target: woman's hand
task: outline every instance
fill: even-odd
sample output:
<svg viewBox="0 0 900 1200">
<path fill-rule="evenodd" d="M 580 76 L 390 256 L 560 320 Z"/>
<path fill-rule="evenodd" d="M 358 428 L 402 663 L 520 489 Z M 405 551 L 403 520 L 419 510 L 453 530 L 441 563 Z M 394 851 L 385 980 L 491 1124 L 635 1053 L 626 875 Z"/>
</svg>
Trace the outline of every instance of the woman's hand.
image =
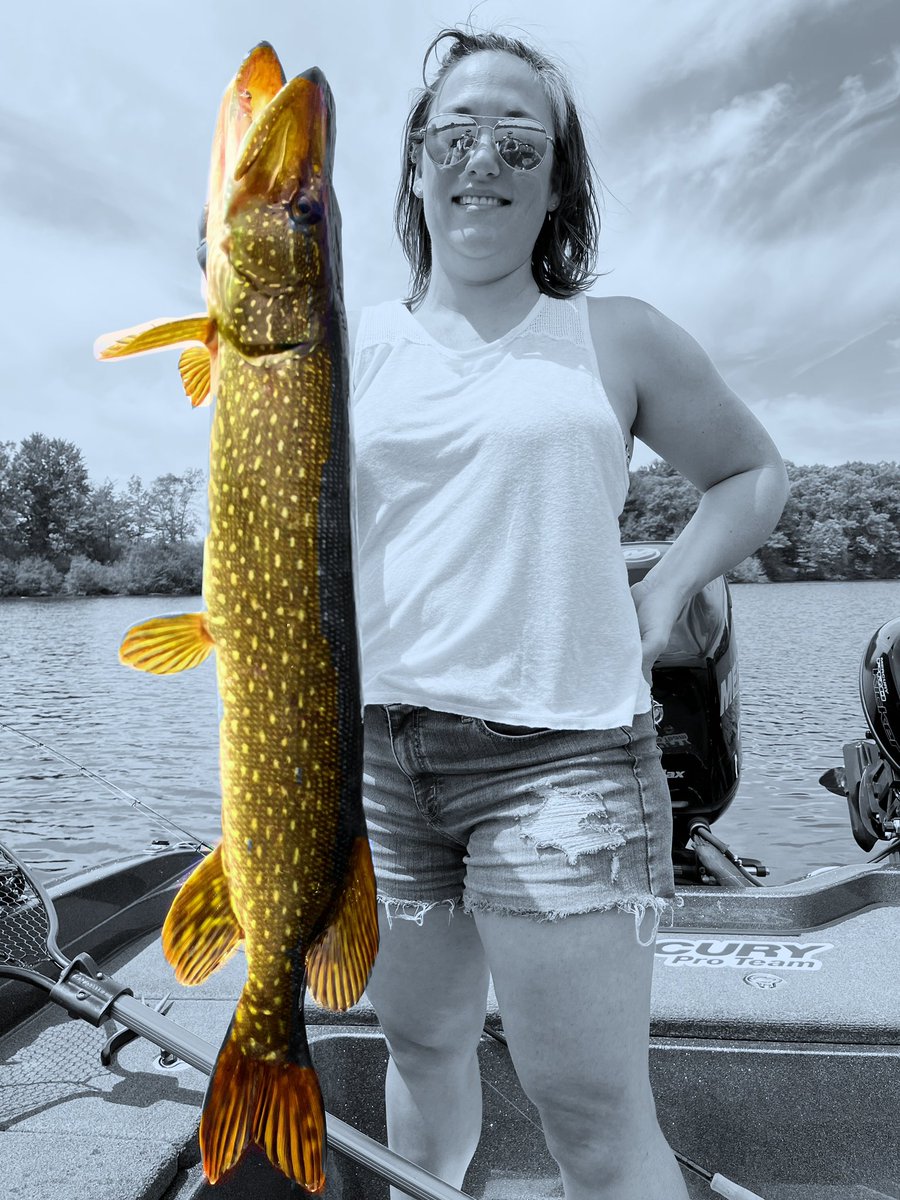
<svg viewBox="0 0 900 1200">
<path fill-rule="evenodd" d="M 686 601 L 683 595 L 662 583 L 656 583 L 648 576 L 631 586 L 630 590 L 636 608 L 641 638 L 642 658 L 642 670 L 647 682 L 651 683 L 651 673 L 653 665 L 668 643 L 674 623 Z"/>
</svg>

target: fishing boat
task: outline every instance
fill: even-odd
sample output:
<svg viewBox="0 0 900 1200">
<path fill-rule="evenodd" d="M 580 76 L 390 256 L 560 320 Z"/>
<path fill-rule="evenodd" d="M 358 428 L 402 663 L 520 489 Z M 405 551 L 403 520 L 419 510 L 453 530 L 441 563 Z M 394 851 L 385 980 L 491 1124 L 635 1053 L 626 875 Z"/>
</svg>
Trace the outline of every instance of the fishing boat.
<svg viewBox="0 0 900 1200">
<path fill-rule="evenodd" d="M 891 655 L 900 640 L 900 622 L 890 622 L 875 635 L 861 665 L 861 695 L 867 733 L 844 746 L 844 768 L 825 772 L 822 785 L 845 796 L 854 837 L 873 857 L 772 887 L 761 862 L 734 854 L 710 828 L 740 793 L 739 689 L 729 590 L 721 578 L 704 588 L 684 610 L 653 678 L 658 733 L 674 809 L 673 857 L 681 906 L 657 938 L 652 998 L 651 1079 L 662 1129 L 678 1155 L 691 1196 L 755 1196 L 770 1200 L 870 1200 L 900 1197 L 900 960 L 900 751 L 892 740 L 900 713 Z M 16 1200 L 67 1200 L 76 1192 L 116 1200 L 253 1200 L 305 1195 L 254 1152 L 213 1188 L 204 1180 L 196 1130 L 207 1078 L 245 977 L 240 953 L 198 989 L 178 986 L 162 953 L 158 934 L 176 889 L 203 853 L 199 845 L 160 843 L 141 855 L 80 874 L 48 888 L 47 903 L 59 922 L 55 936 L 11 855 L 0 857 L 0 1175 Z M 461 1195 L 385 1151 L 383 1086 L 388 1054 L 374 1013 L 365 997 L 345 1014 L 329 1013 L 308 1001 L 306 1019 L 328 1114 L 330 1151 L 324 1196 L 332 1200 L 387 1200 L 389 1178 L 428 1200 Z M 537 1113 L 522 1092 L 511 1066 L 495 996 L 491 992 L 480 1052 L 485 1100 L 483 1136 L 461 1193 L 482 1200 L 552 1200 L 563 1196 L 558 1172 L 544 1145 Z M 668 549 L 647 541 L 623 548 L 633 583 Z"/>
</svg>

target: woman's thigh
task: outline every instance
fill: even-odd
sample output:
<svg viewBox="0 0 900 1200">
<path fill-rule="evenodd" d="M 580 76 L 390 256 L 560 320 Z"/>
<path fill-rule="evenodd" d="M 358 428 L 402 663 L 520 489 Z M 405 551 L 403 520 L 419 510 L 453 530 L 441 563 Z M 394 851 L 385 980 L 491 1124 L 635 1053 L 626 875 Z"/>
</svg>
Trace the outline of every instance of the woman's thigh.
<svg viewBox="0 0 900 1200">
<path fill-rule="evenodd" d="M 416 920 L 389 919 L 380 905 L 380 947 L 366 991 L 376 1011 L 395 1060 L 408 1051 L 419 1054 L 435 1051 L 442 1055 L 467 1058 L 477 1046 L 484 1023 L 489 977 L 485 954 L 473 919 L 459 909 L 454 911 L 442 906 L 431 907 Z"/>
<path fill-rule="evenodd" d="M 576 1118 L 579 1113 L 590 1123 L 600 1114 L 619 1113 L 623 1120 L 654 1118 L 648 1075 L 650 1000 L 654 950 L 637 942 L 633 917 L 619 908 L 546 921 L 477 911 L 476 924 L 489 962 L 510 1051 L 523 1087 L 545 1116 L 558 1113 L 561 1107 Z"/>
</svg>

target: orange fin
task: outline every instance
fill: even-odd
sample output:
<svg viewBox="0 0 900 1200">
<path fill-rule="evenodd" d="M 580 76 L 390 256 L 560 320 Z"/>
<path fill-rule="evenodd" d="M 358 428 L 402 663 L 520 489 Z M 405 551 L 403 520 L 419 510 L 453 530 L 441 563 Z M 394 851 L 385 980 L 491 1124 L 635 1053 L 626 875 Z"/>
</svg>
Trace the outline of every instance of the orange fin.
<svg viewBox="0 0 900 1200">
<path fill-rule="evenodd" d="M 222 864 L 222 849 L 221 844 L 194 869 L 177 894 L 163 925 L 162 942 L 165 957 L 172 967 L 179 982 L 190 985 L 201 983 L 232 956 L 244 935 L 231 906 L 229 885 Z"/>
<path fill-rule="evenodd" d="M 211 389 L 211 355 L 207 346 L 199 347 L 194 346 L 185 350 L 180 357 L 178 366 L 185 392 L 194 408 L 208 402 Z"/>
<path fill-rule="evenodd" d="M 198 342 L 209 345 L 216 336 L 216 325 L 206 312 L 185 318 L 154 321 L 101 336 L 94 344 L 94 356 L 102 361 L 165 349 L 186 342 Z"/>
<path fill-rule="evenodd" d="M 343 1011 L 358 1001 L 366 985 L 378 948 L 378 930 L 375 880 L 368 840 L 361 836 L 355 840 L 351 852 L 344 889 L 339 899 L 333 920 L 308 951 L 306 961 L 308 989 L 318 1005 L 334 1010 Z"/>
<path fill-rule="evenodd" d="M 271 1162 L 287 1176 L 312 1193 L 322 1191 L 325 1183 L 324 1168 L 326 1140 L 324 1107 L 318 1079 L 311 1064 L 281 1063 L 277 1064 L 259 1064 L 258 1073 L 263 1075 L 258 1090 L 251 1137 L 264 1151 Z"/>
<path fill-rule="evenodd" d="M 234 1024 L 216 1062 L 205 1100 L 199 1134 L 204 1173 L 212 1184 L 239 1161 L 251 1140 L 260 1146 L 274 1166 L 309 1192 L 318 1193 L 325 1187 L 325 1115 L 318 1079 L 309 1061 L 303 1064 L 282 1061 L 266 1062 L 245 1055 L 237 1042 Z"/>
<path fill-rule="evenodd" d="M 195 667 L 206 659 L 215 646 L 205 611 L 171 616 L 156 617 L 134 626 L 126 633 L 119 650 L 120 663 L 151 673 L 163 675 L 172 674 Z"/>
</svg>

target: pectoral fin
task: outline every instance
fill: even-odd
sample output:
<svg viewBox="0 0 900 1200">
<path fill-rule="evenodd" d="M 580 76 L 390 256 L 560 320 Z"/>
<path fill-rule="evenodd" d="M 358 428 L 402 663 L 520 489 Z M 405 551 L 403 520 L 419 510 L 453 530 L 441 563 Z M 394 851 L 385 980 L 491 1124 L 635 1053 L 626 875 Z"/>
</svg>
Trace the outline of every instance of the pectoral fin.
<svg viewBox="0 0 900 1200">
<path fill-rule="evenodd" d="M 206 346 L 214 345 L 216 338 L 216 325 L 206 312 L 179 319 L 166 319 L 147 323 L 101 336 L 94 344 L 94 356 L 101 360 L 108 360 L 165 349 L 187 342 L 198 342 Z"/>
<path fill-rule="evenodd" d="M 351 854 L 346 883 L 338 903 L 334 919 L 308 951 L 306 962 L 309 991 L 318 1005 L 342 1012 L 358 1001 L 366 985 L 378 948 L 378 930 L 375 880 L 369 845 L 365 837 L 355 839 Z"/>
<path fill-rule="evenodd" d="M 211 388 L 211 372 L 212 362 L 209 348 L 205 347 L 191 347 L 184 351 L 179 359 L 179 369 L 185 392 L 194 408 L 209 403 Z"/>
<path fill-rule="evenodd" d="M 165 955 L 175 972 L 178 981 L 187 984 L 199 984 L 229 959 L 242 939 L 243 933 L 231 906 L 229 885 L 223 869 L 221 844 L 194 869 L 179 891 L 163 924 L 162 944 Z"/>
<path fill-rule="evenodd" d="M 119 662 L 139 670 L 161 675 L 172 674 L 195 667 L 205 660 L 215 646 L 205 611 L 171 616 L 156 617 L 132 627 L 126 634 L 119 649 Z"/>
</svg>

